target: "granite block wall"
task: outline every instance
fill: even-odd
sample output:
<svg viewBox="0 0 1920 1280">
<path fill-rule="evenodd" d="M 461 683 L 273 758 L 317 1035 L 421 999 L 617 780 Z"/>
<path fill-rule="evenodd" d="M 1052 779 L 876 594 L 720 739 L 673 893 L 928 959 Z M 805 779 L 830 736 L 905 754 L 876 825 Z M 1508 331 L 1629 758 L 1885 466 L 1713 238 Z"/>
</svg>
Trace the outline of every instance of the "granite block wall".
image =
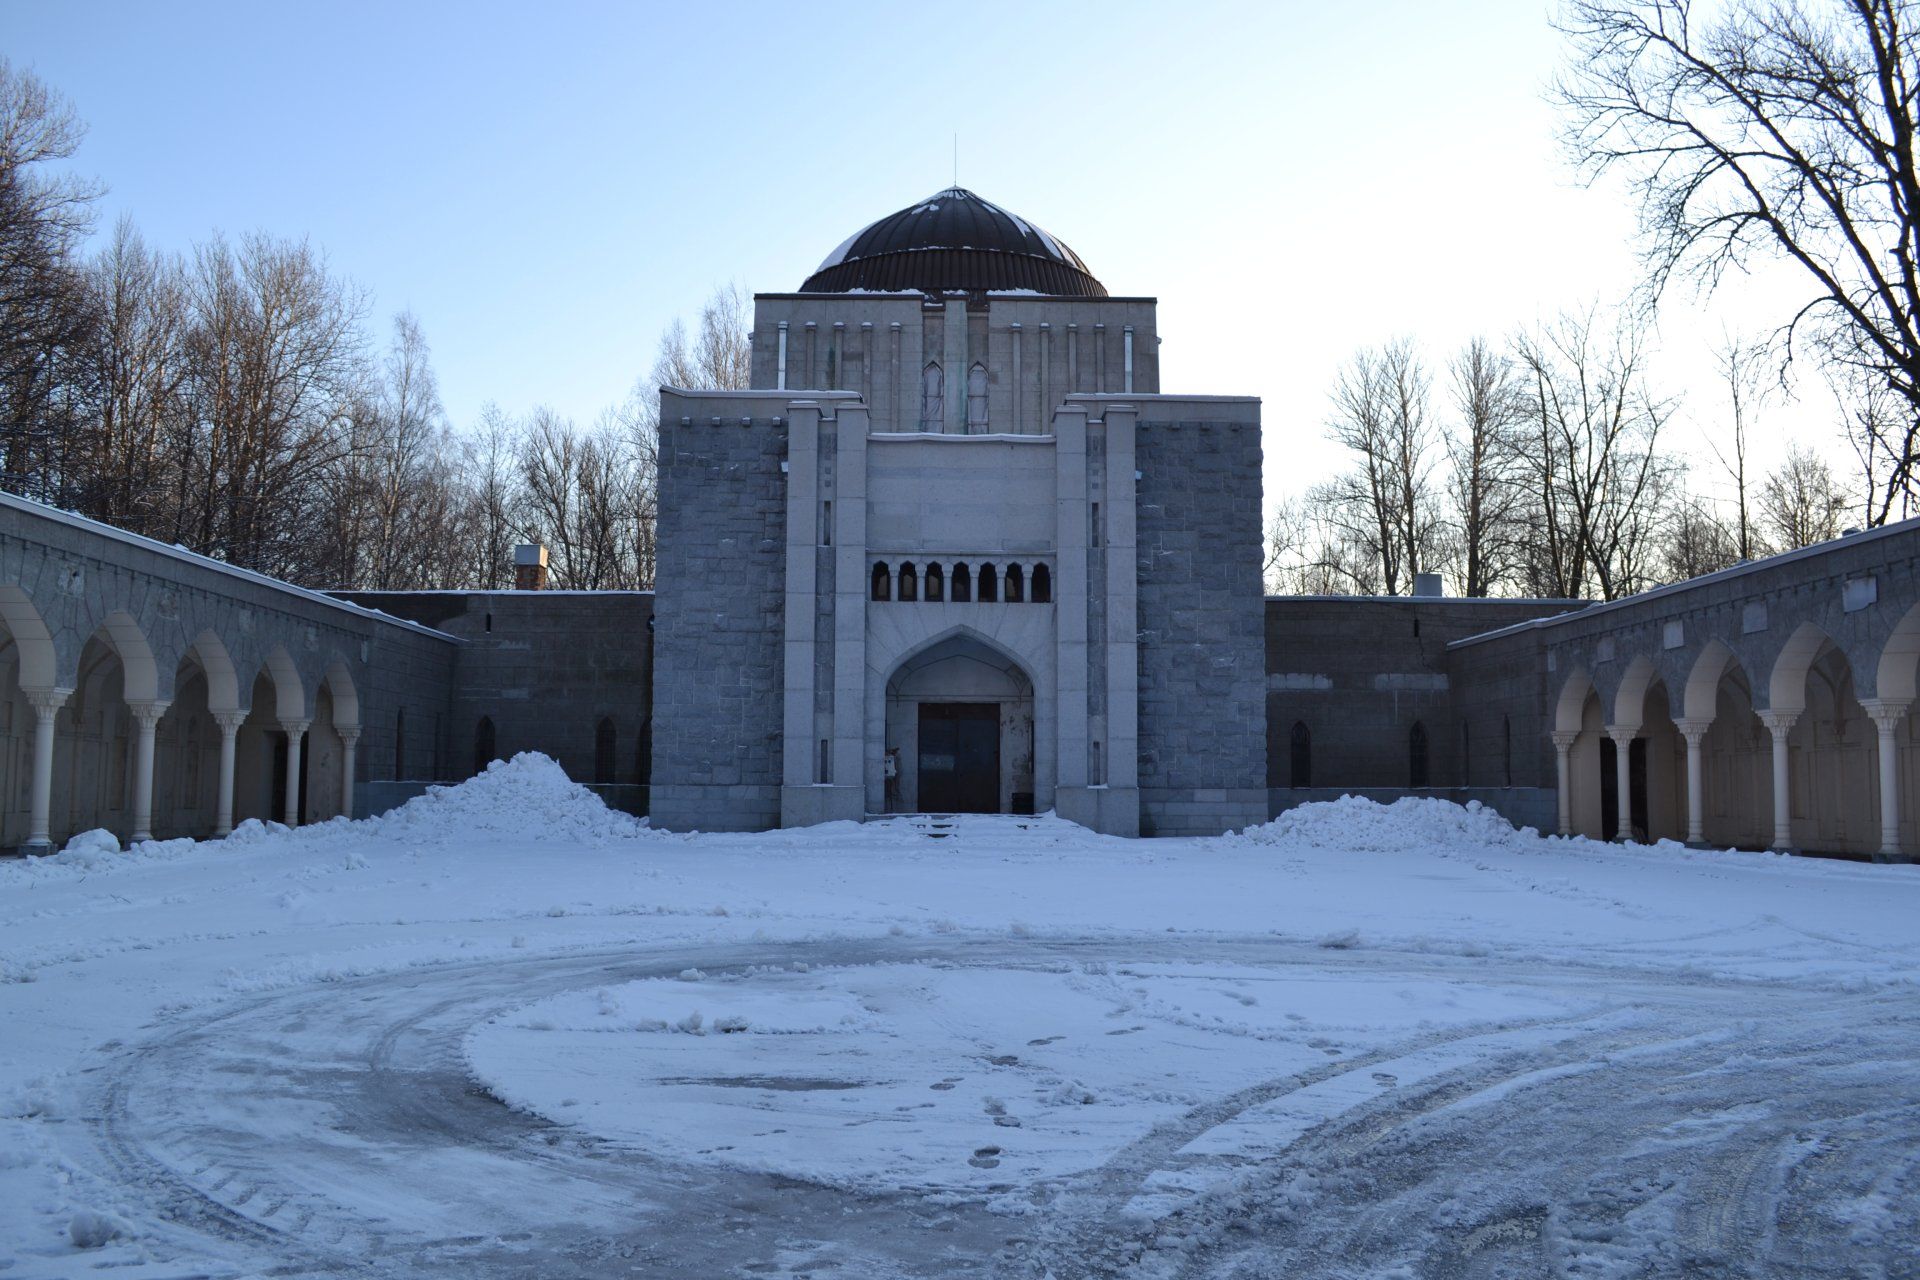
<svg viewBox="0 0 1920 1280">
<path fill-rule="evenodd" d="M 1261 581 L 1261 443 L 1255 403 L 1250 414 L 1190 419 L 1159 418 L 1150 402 L 1143 409 L 1136 439 L 1139 654 L 1139 772 L 1143 835 L 1213 834 L 1266 819 L 1266 722 Z"/>
<path fill-rule="evenodd" d="M 662 392 L 659 551 L 655 601 L 654 710 L 651 810 L 655 824 L 674 830 L 757 830 L 779 826 L 783 709 L 786 425 L 772 415 L 784 407 L 784 399 L 716 398 Z"/>
<path fill-rule="evenodd" d="M 429 591 L 425 592 L 342 592 L 340 598 L 432 627 L 462 640 L 453 656 L 440 773 L 429 775 L 430 758 L 408 759 L 405 779 L 393 773 L 392 727 L 384 717 L 370 724 L 361 751 L 372 751 L 370 781 L 456 780 L 470 776 L 489 760 L 533 749 L 554 758 L 575 782 L 643 788 L 637 795 L 620 792 L 621 805 L 646 812 L 644 788 L 651 758 L 652 592 L 499 591 L 487 592 Z M 602 762 L 599 750 L 602 724 L 611 728 L 611 760 Z M 492 754 L 482 751 L 482 718 L 492 724 Z M 411 687 L 411 672 L 396 672 L 396 691 Z M 416 720 L 409 712 L 409 740 Z"/>
</svg>

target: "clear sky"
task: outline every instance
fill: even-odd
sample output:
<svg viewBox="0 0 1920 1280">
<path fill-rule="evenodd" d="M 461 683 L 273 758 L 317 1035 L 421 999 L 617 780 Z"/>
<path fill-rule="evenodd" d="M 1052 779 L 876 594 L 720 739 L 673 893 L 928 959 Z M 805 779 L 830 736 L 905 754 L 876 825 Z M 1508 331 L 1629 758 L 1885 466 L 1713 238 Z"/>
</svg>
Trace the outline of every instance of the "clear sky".
<svg viewBox="0 0 1920 1280">
<path fill-rule="evenodd" d="M 540 403 L 588 420 L 650 366 L 661 330 L 727 279 L 764 291 L 792 290 L 853 229 L 948 185 L 957 133 L 960 183 L 1045 227 L 1074 247 L 1112 292 L 1160 298 L 1164 390 L 1263 396 L 1269 500 L 1328 474 L 1341 460 L 1320 436 L 1336 367 L 1357 347 L 1411 334 L 1439 358 L 1476 332 L 1498 337 L 1553 311 L 1622 296 L 1633 280 L 1628 206 L 1619 188 L 1581 189 L 1557 154 L 1543 89 L 1563 54 L 1543 0 L 1458 3 L 900 4 L 112 4 L 0 0 L 0 50 L 69 96 L 92 130 L 75 166 L 109 183 L 102 226 L 128 213 L 156 246 L 183 250 L 215 229 L 307 236 L 371 294 L 377 313 L 411 307 L 425 327 L 454 424 L 468 426 L 489 399 L 518 412 Z M 1769 327 L 1783 318 L 1784 295 L 1753 292 L 1710 317 L 1672 311 L 1662 325 L 1663 374 L 1689 398 L 1680 443 L 1708 459 L 1693 428 L 1721 411 L 1702 346 L 1723 322 Z M 1763 462 L 1788 430 L 1825 442 L 1833 415 L 1821 397 L 1769 417 Z"/>
</svg>

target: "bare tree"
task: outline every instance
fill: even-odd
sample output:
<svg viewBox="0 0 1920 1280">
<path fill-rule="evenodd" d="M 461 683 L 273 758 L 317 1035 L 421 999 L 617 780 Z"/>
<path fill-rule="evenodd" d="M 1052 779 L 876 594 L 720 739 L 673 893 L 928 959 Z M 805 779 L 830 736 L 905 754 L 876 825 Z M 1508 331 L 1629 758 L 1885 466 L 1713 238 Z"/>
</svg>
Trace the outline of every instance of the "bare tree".
<svg viewBox="0 0 1920 1280">
<path fill-rule="evenodd" d="M 1765 345 L 1724 332 L 1714 352 L 1717 370 L 1726 388 L 1730 413 L 1725 449 L 1708 434 L 1709 444 L 1734 486 L 1736 518 L 1734 529 L 1738 560 L 1752 560 L 1756 553 L 1750 514 L 1748 467 L 1748 433 L 1764 403 L 1765 385 L 1763 371 L 1767 353 Z"/>
<path fill-rule="evenodd" d="M 1673 501 L 1664 553 L 1664 578 L 1668 581 L 1681 581 L 1725 569 L 1748 557 L 1741 553 L 1737 530 L 1728 526 L 1706 501 L 1684 494 Z"/>
<path fill-rule="evenodd" d="M 1613 600 L 1641 589 L 1651 580 L 1659 539 L 1661 504 L 1673 466 L 1659 449 L 1659 436 L 1671 413 L 1671 405 L 1646 388 L 1642 366 L 1645 336 L 1641 323 L 1631 312 L 1603 325 L 1596 312 L 1566 317 L 1518 340 L 1519 359 L 1530 382 L 1528 438 L 1534 506 L 1529 515 L 1533 528 L 1526 573 L 1535 594 L 1575 597 L 1596 589 L 1603 600 Z"/>
<path fill-rule="evenodd" d="M 85 132 L 68 103 L 37 78 L 0 57 L 0 480 L 15 490 L 62 503 L 75 502 L 76 460 L 68 453 L 91 410 L 93 364 L 90 351 L 97 324 L 92 293 L 74 256 L 89 227 L 99 187 L 48 167 L 73 155 Z"/>
<path fill-rule="evenodd" d="M 1449 367 L 1455 423 L 1445 442 L 1450 464 L 1448 487 L 1457 523 L 1462 592 L 1469 597 L 1485 597 L 1513 571 L 1525 532 L 1520 518 L 1526 496 L 1523 427 L 1528 406 L 1510 360 L 1494 351 L 1484 339 L 1475 338 L 1454 358 Z"/>
<path fill-rule="evenodd" d="M 1617 171 L 1628 177 L 1638 210 L 1651 292 L 1655 297 L 1678 275 L 1708 289 L 1761 254 L 1795 263 L 1812 287 L 1808 301 L 1784 326 L 1782 347 L 1790 360 L 1803 328 L 1826 359 L 1852 364 L 1895 391 L 1905 408 L 1895 421 L 1875 424 L 1887 459 L 1869 521 L 1879 525 L 1914 486 L 1916 424 L 1920 424 L 1920 173 L 1914 142 L 1920 104 L 1920 48 L 1910 27 L 1910 6 L 1897 0 L 1733 0 L 1696 25 L 1691 0 L 1571 0 L 1562 22 L 1574 52 L 1556 93 L 1568 116 L 1564 144 L 1591 178 Z"/>
<path fill-rule="evenodd" d="M 1830 466 L 1811 450 L 1791 445 L 1782 464 L 1768 475 L 1762 486 L 1759 503 L 1763 518 L 1779 550 L 1788 551 L 1839 537 L 1848 501 L 1837 485 Z"/>
<path fill-rule="evenodd" d="M 1331 509 L 1366 555 L 1378 563 L 1384 592 L 1394 595 L 1411 588 L 1414 575 L 1426 571 L 1435 557 L 1439 532 L 1439 513 L 1431 476 L 1435 446 L 1430 418 L 1431 380 L 1409 341 L 1399 340 L 1377 350 L 1359 351 L 1341 371 L 1333 393 L 1333 409 L 1328 426 L 1329 437 L 1352 453 L 1355 468 L 1337 481 Z"/>
</svg>

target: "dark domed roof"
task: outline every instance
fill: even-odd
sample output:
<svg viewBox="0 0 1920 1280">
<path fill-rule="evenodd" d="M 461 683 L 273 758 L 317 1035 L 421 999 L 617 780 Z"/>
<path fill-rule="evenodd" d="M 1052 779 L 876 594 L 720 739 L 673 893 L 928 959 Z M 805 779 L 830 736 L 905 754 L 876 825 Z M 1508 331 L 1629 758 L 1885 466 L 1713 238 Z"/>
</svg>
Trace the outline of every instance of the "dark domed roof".
<svg viewBox="0 0 1920 1280">
<path fill-rule="evenodd" d="M 802 292 L 997 291 L 1025 290 L 1048 295 L 1106 297 L 1107 291 L 1069 247 L 1040 228 L 962 188 L 953 187 L 867 226 L 836 249 L 802 285 Z"/>
</svg>

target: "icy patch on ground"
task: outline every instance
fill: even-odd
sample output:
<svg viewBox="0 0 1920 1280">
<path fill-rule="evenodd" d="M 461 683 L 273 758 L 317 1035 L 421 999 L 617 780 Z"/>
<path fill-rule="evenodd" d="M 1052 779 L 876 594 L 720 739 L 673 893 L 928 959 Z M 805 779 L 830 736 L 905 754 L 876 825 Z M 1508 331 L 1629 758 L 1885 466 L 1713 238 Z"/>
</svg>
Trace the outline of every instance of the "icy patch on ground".
<svg viewBox="0 0 1920 1280">
<path fill-rule="evenodd" d="M 1090 1168 L 1210 1098 L 1339 1061 L 1386 1037 L 1530 1024 L 1575 1012 L 1570 997 L 1471 981 L 1198 964 L 1095 965 L 1047 970 L 909 964 L 807 973 L 763 972 L 732 979 L 653 979 L 550 997 L 478 1027 L 466 1041 L 468 1067 L 495 1096 L 520 1109 L 659 1156 L 758 1170 L 848 1187 L 977 1189 L 1055 1179 Z"/>
</svg>

